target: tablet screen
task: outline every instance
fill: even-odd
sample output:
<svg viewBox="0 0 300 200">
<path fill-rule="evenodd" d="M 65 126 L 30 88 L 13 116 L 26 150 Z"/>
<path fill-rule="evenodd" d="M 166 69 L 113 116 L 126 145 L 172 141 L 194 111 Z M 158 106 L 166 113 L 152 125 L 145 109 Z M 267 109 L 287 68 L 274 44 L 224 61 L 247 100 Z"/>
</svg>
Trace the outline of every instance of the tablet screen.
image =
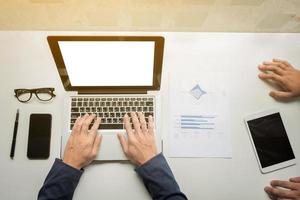
<svg viewBox="0 0 300 200">
<path fill-rule="evenodd" d="M 259 118 L 247 121 L 252 137 L 262 168 L 268 167 L 276 164 L 290 160 L 295 158 L 294 154 L 292 149 L 285 129 L 280 115 L 278 112 L 273 114 L 269 115 Z"/>
</svg>

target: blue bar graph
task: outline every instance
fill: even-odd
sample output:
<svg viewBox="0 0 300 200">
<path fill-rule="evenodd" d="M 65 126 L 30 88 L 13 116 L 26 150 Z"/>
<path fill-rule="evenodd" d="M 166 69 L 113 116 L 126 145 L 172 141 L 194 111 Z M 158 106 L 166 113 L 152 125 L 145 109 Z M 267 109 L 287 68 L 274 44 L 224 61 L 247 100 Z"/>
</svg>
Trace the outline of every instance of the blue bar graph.
<svg viewBox="0 0 300 200">
<path fill-rule="evenodd" d="M 181 121 L 185 121 L 190 122 L 188 121 L 197 122 L 207 122 L 207 120 L 196 119 L 192 119 L 191 117 L 191 119 L 187 119 L 183 118 L 182 120 L 181 118 Z"/>
<path fill-rule="evenodd" d="M 213 130 L 214 128 L 215 123 L 214 123 L 211 121 L 217 117 L 214 115 L 181 115 L 180 118 L 180 125 L 181 129 L 191 129 Z"/>
<path fill-rule="evenodd" d="M 185 123 L 181 122 L 181 126 L 190 125 L 214 125 L 214 123 Z"/>
</svg>

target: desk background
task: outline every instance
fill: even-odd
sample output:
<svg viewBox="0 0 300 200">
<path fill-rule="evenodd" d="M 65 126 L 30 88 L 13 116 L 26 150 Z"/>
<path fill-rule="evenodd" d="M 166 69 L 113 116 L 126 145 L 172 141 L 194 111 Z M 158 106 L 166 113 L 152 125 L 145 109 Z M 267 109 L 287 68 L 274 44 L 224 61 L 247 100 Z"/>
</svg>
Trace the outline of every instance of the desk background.
<svg viewBox="0 0 300 200">
<path fill-rule="evenodd" d="M 300 67 L 300 34 L 259 34 L 237 33 L 211 33 L 121 32 L 21 32 L 1 31 L 0 36 L 0 95 L 0 124 L 2 130 L 0 136 L 0 189 L 1 199 L 35 199 L 40 188 L 55 158 L 59 156 L 61 130 L 63 119 L 63 99 L 66 94 L 63 88 L 57 72 L 56 67 L 46 40 L 47 35 L 118 35 L 122 34 L 131 35 L 162 35 L 166 38 L 161 94 L 162 106 L 161 114 L 162 130 L 165 140 L 165 154 L 168 155 L 167 147 L 168 97 L 168 77 L 189 70 L 194 74 L 205 72 L 226 72 L 228 76 L 228 88 L 230 96 L 230 104 L 231 118 L 230 122 L 233 154 L 233 159 L 193 158 L 167 158 L 181 188 L 190 199 L 221 200 L 239 200 L 268 199 L 262 188 L 272 179 L 286 179 L 296 176 L 300 176 L 300 104 L 299 100 L 287 103 L 276 102 L 268 96 L 269 86 L 257 78 L 258 71 L 257 65 L 264 61 L 274 58 L 284 58 L 294 65 Z M 243 117 L 250 113 L 269 108 L 276 108 L 280 109 L 298 164 L 294 166 L 264 175 L 260 173 L 250 141 L 243 122 Z M 94 163 L 86 169 L 74 194 L 74 199 L 150 199 L 145 188 L 133 170 L 133 166 L 127 163 Z M 26 156 L 29 119 L 30 113 L 51 113 L 53 117 L 52 128 L 51 151 L 49 160 L 28 160 Z M 57 96 L 52 103 L 39 103 L 34 97 L 29 104 L 21 104 L 14 97 L 13 89 L 22 87 L 30 88 L 48 86 L 55 87 Z M 16 108 L 20 108 L 20 120 L 14 160 L 10 160 L 9 155 L 13 130 Z"/>
</svg>

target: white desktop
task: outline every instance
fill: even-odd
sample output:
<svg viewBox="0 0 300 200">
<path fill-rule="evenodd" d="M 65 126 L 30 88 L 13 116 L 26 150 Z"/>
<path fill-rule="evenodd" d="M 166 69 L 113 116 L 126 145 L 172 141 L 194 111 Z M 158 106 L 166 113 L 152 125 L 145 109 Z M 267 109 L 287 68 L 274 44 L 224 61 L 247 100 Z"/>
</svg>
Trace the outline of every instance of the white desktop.
<svg viewBox="0 0 300 200">
<path fill-rule="evenodd" d="M 296 157 L 296 162 L 300 163 L 300 125 L 297 120 L 300 116 L 300 106 L 299 101 L 285 103 L 277 102 L 267 95 L 272 88 L 257 77 L 259 71 L 256 67 L 263 61 L 278 58 L 286 59 L 296 67 L 300 67 L 300 34 L 270 34 L 240 33 L 184 33 L 146 32 L 122 32 L 123 35 L 161 35 L 165 37 L 164 63 L 160 93 L 162 102 L 161 108 L 161 133 L 164 138 L 164 151 L 171 168 L 182 190 L 189 199 L 221 200 L 239 200 L 268 199 L 263 189 L 273 179 L 283 180 L 300 175 L 300 164 L 296 165 L 264 175 L 260 173 L 243 119 L 245 115 L 252 112 L 269 108 L 279 108 L 285 123 L 287 132 Z M 0 160 L 0 191 L 2 199 L 36 199 L 38 192 L 56 157 L 59 157 L 60 147 L 60 139 L 63 123 L 63 98 L 66 93 L 61 83 L 46 40 L 48 35 L 120 35 L 120 32 L 36 32 L 2 31 L 0 35 L 0 73 L 1 79 L 0 118 L 1 124 L 0 145 L 1 149 Z M 168 151 L 168 104 L 169 90 L 168 79 L 174 75 L 182 74 L 187 79 L 190 72 L 210 74 L 213 80 L 214 74 L 227 73 L 230 116 L 232 155 L 232 159 L 214 158 L 168 158 Z M 134 170 L 134 166 L 126 162 L 96 162 L 87 167 L 74 194 L 74 200 L 81 199 L 151 199 Z M 51 113 L 53 118 L 50 156 L 48 160 L 30 160 L 26 157 L 29 117 L 30 113 Z M 52 103 L 41 103 L 33 99 L 28 104 L 20 104 L 13 95 L 13 89 L 21 87 L 33 88 L 37 87 L 50 86 L 55 87 L 57 95 Z M 14 160 L 10 159 L 9 155 L 16 109 L 20 108 L 20 119 Z"/>
</svg>

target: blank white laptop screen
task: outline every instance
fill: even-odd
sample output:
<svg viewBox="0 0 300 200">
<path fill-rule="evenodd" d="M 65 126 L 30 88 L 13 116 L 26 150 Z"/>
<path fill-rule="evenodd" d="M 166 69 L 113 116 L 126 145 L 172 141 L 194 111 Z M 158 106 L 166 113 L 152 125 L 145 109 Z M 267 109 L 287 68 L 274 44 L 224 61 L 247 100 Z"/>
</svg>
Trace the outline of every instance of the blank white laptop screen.
<svg viewBox="0 0 300 200">
<path fill-rule="evenodd" d="M 72 41 L 59 41 L 59 45 L 69 77 L 72 86 L 149 86 L 153 85 L 153 76 L 154 60 L 155 42 L 151 41 Z"/>
</svg>

